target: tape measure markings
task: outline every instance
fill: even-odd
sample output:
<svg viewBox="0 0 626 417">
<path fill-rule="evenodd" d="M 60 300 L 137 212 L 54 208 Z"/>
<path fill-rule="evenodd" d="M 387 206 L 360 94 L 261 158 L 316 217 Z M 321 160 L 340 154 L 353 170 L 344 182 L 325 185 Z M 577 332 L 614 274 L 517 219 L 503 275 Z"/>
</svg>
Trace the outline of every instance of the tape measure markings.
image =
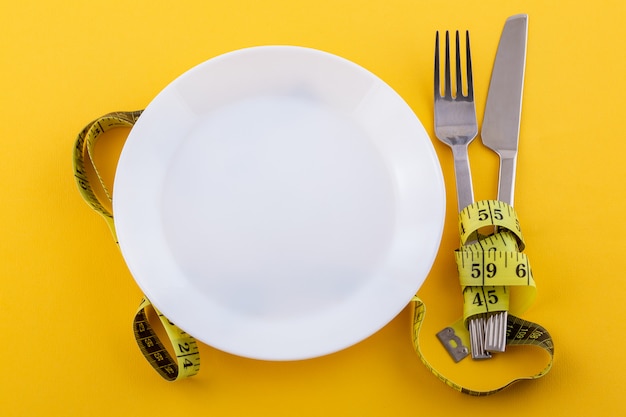
<svg viewBox="0 0 626 417">
<path fill-rule="evenodd" d="M 165 379 L 169 381 L 174 381 L 178 375 L 178 371 L 170 354 L 161 343 L 149 324 L 143 308 L 135 317 L 134 324 L 135 334 L 135 338 L 144 356 L 150 363 L 155 370 Z"/>
<path fill-rule="evenodd" d="M 504 202 L 491 200 L 486 200 L 474 203 L 464 208 L 459 215 L 459 231 L 462 245 L 473 240 L 482 240 L 485 238 L 479 234 L 479 230 L 488 227 L 497 227 L 498 231 L 503 228 L 516 235 L 519 251 L 523 250 L 525 245 L 518 217 L 514 209 Z"/>
<path fill-rule="evenodd" d="M 503 285 L 505 286 L 534 285 L 534 281 L 530 264 L 527 255 L 517 252 L 490 250 L 485 252 L 467 251 L 456 251 L 455 256 L 457 263 L 460 281 L 462 286 L 472 286 Z"/>
<path fill-rule="evenodd" d="M 504 286 L 466 286 L 462 291 L 464 303 L 464 320 L 466 321 L 475 316 L 486 313 L 501 311 L 508 311 L 509 307 L 510 294 Z"/>
<path fill-rule="evenodd" d="M 170 381 L 192 376 L 198 373 L 200 366 L 200 358 L 198 346 L 194 338 L 179 328 L 155 308 L 145 297 L 140 304 L 134 319 L 134 326 L 135 338 L 142 354 L 163 378 Z M 173 348 L 176 359 L 174 359 L 159 339 L 149 322 L 146 312 L 147 308 L 152 308 L 160 320 Z"/>
</svg>

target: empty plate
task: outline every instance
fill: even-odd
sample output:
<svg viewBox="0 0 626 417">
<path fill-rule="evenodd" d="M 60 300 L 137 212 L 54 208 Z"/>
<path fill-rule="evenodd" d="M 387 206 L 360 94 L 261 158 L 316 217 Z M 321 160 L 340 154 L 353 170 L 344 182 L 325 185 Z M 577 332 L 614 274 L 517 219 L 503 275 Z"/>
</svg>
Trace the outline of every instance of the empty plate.
<svg viewBox="0 0 626 417">
<path fill-rule="evenodd" d="M 131 273 L 148 298 L 174 323 L 206 344 L 236 355 L 265 360 L 297 360 L 325 355 L 353 345 L 378 331 L 404 308 L 426 278 L 439 248 L 445 212 L 445 193 L 441 170 L 429 137 L 411 109 L 393 89 L 367 70 L 342 58 L 312 49 L 287 46 L 269 46 L 244 49 L 219 56 L 195 67 L 172 82 L 148 106 L 132 130 L 123 149 L 115 179 L 113 206 L 120 246 Z"/>
</svg>

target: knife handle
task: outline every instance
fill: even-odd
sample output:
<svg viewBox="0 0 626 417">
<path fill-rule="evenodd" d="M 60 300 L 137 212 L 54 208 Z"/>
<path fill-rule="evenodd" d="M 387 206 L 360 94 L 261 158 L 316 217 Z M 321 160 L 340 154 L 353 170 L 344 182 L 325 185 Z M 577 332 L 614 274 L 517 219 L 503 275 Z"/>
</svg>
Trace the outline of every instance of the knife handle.
<svg viewBox="0 0 626 417">
<path fill-rule="evenodd" d="M 499 180 L 498 189 L 498 200 L 506 203 L 512 206 L 514 202 L 514 191 L 516 167 L 516 161 L 517 159 L 515 154 L 511 156 L 501 154 L 500 157 Z"/>
</svg>

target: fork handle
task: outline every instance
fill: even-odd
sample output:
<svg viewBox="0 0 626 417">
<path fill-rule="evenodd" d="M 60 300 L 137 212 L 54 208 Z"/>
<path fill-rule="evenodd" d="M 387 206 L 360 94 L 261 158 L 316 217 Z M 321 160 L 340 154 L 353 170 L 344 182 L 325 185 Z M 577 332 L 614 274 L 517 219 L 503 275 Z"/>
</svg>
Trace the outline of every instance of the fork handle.
<svg viewBox="0 0 626 417">
<path fill-rule="evenodd" d="M 459 212 L 464 208 L 468 206 L 474 202 L 474 197 L 468 153 L 468 145 L 453 145 L 452 150 L 453 154 L 458 206 Z"/>
</svg>

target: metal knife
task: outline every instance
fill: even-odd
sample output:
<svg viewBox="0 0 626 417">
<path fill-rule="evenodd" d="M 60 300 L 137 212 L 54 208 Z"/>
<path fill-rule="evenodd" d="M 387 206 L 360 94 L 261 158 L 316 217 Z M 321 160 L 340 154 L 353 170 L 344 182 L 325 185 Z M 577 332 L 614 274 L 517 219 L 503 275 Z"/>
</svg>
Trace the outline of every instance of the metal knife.
<svg viewBox="0 0 626 417">
<path fill-rule="evenodd" d="M 528 19 L 527 14 L 519 14 L 507 18 L 499 43 L 492 73 L 482 126 L 481 137 L 483 144 L 497 153 L 500 159 L 499 174 L 498 199 L 513 206 L 516 167 L 519 137 L 526 54 Z M 492 313 L 487 319 L 485 334 L 485 351 L 504 352 L 506 344 L 507 311 Z"/>
</svg>

